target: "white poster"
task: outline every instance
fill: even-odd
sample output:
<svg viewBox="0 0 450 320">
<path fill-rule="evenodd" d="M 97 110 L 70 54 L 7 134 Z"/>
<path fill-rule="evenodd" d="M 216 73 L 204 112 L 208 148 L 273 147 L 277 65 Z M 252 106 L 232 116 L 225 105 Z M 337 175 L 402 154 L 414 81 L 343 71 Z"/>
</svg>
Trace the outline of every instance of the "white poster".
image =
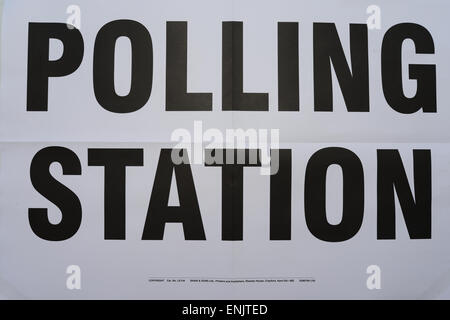
<svg viewBox="0 0 450 320">
<path fill-rule="evenodd" d="M 449 55 L 447 16 L 450 4 L 443 0 L 373 1 L 349 0 L 306 1 L 106 0 L 4 0 L 1 14 L 0 71 L 0 299 L 450 299 L 450 136 Z"/>
</svg>

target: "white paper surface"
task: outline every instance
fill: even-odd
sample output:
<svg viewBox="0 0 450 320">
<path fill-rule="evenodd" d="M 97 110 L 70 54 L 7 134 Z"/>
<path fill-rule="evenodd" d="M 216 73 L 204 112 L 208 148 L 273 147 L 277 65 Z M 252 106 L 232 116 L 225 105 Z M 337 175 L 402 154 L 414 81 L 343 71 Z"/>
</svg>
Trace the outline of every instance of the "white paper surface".
<svg viewBox="0 0 450 320">
<path fill-rule="evenodd" d="M 157 1 L 80 0 L 76 3 L 81 9 L 81 31 L 84 41 L 84 57 L 79 69 L 69 76 L 49 79 L 48 112 L 28 112 L 26 108 L 27 86 L 28 27 L 29 22 L 67 22 L 66 9 L 73 1 L 59 0 L 5 0 L 1 22 L 0 141 L 0 298 L 49 299 L 310 299 L 449 298 L 450 276 L 450 196 L 450 137 L 449 80 L 448 1 L 377 1 L 381 11 L 381 30 L 368 30 L 369 56 L 370 112 L 347 112 L 337 79 L 333 76 L 334 112 L 314 112 L 312 22 L 335 22 L 345 53 L 349 56 L 349 23 L 366 23 L 370 1 L 263 1 L 249 0 L 231 1 L 181 0 Z M 222 131 L 233 128 L 279 129 L 281 148 L 292 149 L 292 239 L 287 241 L 269 241 L 269 177 L 260 175 L 258 168 L 244 168 L 244 241 L 221 241 L 221 170 L 192 164 L 193 176 L 206 237 L 206 241 L 185 241 L 181 224 L 167 224 L 163 241 L 141 240 L 160 151 L 172 147 L 171 134 L 178 127 L 192 131 L 195 120 L 201 120 L 205 129 L 216 128 Z M 314 237 L 305 225 L 304 182 L 307 162 L 316 151 L 327 147 L 341 147 L 351 150 L 360 158 L 364 171 L 364 219 L 360 231 L 350 240 L 336 243 L 324 242 Z M 93 54 L 95 37 L 102 26 L 118 18 L 140 21 L 152 36 L 154 61 L 152 94 L 146 105 L 135 113 L 117 114 L 103 109 L 96 100 L 93 87 Z M 410 240 L 398 201 L 396 205 L 396 240 L 377 240 L 377 149 L 399 149 L 410 183 L 413 179 L 413 149 L 431 149 L 432 169 L 432 239 Z M 436 64 L 437 113 L 399 114 L 387 104 L 381 85 L 381 46 L 384 34 L 392 25 L 411 21 L 426 27 L 433 37 L 436 54 L 416 55 L 412 43 L 404 43 L 403 63 Z M 28 219 L 28 208 L 48 208 L 51 221 L 57 224 L 61 212 L 33 188 L 30 179 L 30 163 L 36 153 L 47 146 L 59 146 L 71 149 L 80 159 L 82 175 L 62 175 L 60 166 L 52 164 L 51 173 L 79 197 L 83 211 L 81 227 L 71 239 L 59 242 L 46 241 L 33 234 Z M 144 148 L 144 166 L 126 168 L 126 240 L 104 240 L 104 169 L 88 165 L 87 148 Z M 169 112 L 165 110 L 166 21 L 188 21 L 188 91 L 213 93 L 213 112 Z M 269 112 L 222 112 L 222 21 L 244 21 L 244 92 L 269 92 Z M 300 72 L 300 112 L 278 112 L 277 55 L 277 24 L 280 20 L 299 22 Z M 329 169 L 327 182 L 327 218 L 338 223 L 342 206 L 342 177 L 339 170 Z M 126 45 L 117 48 L 116 88 L 127 89 L 130 58 Z M 66 267 L 77 264 L 82 270 L 82 290 L 67 290 Z M 232 282 L 196 283 L 191 279 L 257 279 L 294 279 L 291 283 L 280 282 L 246 283 Z M 368 290 L 366 267 L 377 264 L 381 269 L 381 290 Z M 416 82 L 409 80 L 406 65 L 403 74 L 405 92 L 414 95 Z M 58 58 L 62 51 L 55 42 L 50 47 L 50 57 Z M 152 279 L 183 279 L 187 282 L 153 282 Z"/>
</svg>

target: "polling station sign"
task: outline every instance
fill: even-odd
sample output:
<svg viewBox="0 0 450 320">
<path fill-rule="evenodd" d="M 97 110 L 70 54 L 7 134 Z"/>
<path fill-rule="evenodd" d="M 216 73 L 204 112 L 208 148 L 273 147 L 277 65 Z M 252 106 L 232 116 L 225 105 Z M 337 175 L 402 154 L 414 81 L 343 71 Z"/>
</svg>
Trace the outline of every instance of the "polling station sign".
<svg viewBox="0 0 450 320">
<path fill-rule="evenodd" d="M 374 1 L 271 1 L 171 0 L 167 1 L 7 0 L 3 3 L 1 26 L 0 111 L 0 297 L 8 299 L 262 299 L 435 298 L 450 297 L 450 129 L 448 10 L 450 4 L 443 0 Z"/>
</svg>

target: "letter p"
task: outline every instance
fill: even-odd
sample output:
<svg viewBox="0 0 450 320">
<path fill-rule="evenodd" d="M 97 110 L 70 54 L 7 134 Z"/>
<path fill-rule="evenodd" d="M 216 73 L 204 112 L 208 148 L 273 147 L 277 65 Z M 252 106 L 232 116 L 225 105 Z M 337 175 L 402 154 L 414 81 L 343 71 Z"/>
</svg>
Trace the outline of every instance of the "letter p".
<svg viewBox="0 0 450 320">
<path fill-rule="evenodd" d="M 70 74 L 77 70 L 82 61 L 84 52 L 84 45 L 82 36 L 79 30 L 75 28 L 69 29 L 66 23 L 29 23 L 28 56 L 27 98 L 27 111 L 48 111 L 48 78 L 65 76 Z M 63 54 L 60 59 L 51 61 L 49 59 L 49 39 L 55 39 L 60 40 L 63 44 L 64 49 Z"/>
</svg>

